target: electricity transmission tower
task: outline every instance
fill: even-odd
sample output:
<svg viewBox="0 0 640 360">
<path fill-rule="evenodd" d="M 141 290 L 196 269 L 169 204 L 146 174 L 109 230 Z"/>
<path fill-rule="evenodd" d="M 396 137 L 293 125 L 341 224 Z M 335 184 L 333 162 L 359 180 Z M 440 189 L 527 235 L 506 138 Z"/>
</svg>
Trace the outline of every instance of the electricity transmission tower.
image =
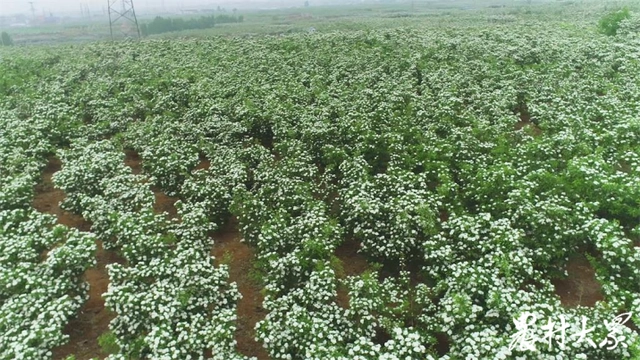
<svg viewBox="0 0 640 360">
<path fill-rule="evenodd" d="M 34 3 L 35 2 L 32 1 L 28 2 L 30 4 L 30 8 L 32 13 L 32 18 L 35 19 L 35 12 Z"/>
<path fill-rule="evenodd" d="M 130 36 L 132 32 L 139 38 L 141 37 L 138 23 L 134 8 L 133 0 L 108 0 L 108 10 L 110 26 L 110 32 L 112 40 L 114 39 L 114 28 L 118 25 L 120 25 L 120 30 L 125 37 Z"/>
</svg>

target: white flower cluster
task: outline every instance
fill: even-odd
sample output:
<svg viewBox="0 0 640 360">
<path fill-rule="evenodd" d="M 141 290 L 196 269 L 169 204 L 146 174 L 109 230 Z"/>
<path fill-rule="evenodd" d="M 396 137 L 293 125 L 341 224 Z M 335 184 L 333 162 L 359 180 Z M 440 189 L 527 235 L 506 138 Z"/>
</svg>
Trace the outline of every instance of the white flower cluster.
<svg viewBox="0 0 640 360">
<path fill-rule="evenodd" d="M 87 298 L 87 288 L 82 279 L 84 271 L 95 264 L 94 256 L 96 249 L 93 236 L 61 225 L 55 225 L 55 218 L 50 215 L 43 214 L 30 210 L 1 210 L 0 216 L 0 358 L 47 358 L 52 348 L 63 344 L 69 336 L 62 332 L 69 319 L 74 316 Z"/>
<path fill-rule="evenodd" d="M 47 137 L 52 126 L 47 120 L 37 117 L 30 121 L 21 121 L 17 112 L 0 109 L 0 174 L 2 174 L 3 181 L 0 187 L 0 209 L 24 209 L 29 207 L 34 194 L 33 190 L 39 179 L 41 170 L 44 164 L 43 160 L 46 155 L 51 152 L 52 146 L 50 141 Z"/>
<path fill-rule="evenodd" d="M 362 251 L 369 256 L 387 261 L 403 261 L 421 254 L 420 243 L 438 233 L 437 220 L 438 209 L 442 203 L 441 198 L 435 191 L 430 191 L 425 176 L 408 171 L 400 171 L 388 170 L 389 174 L 378 174 L 372 177 L 367 176 L 362 160 L 351 163 L 344 162 L 343 167 L 352 166 L 363 170 L 343 169 L 346 174 L 360 174 L 354 178 L 345 178 L 341 197 L 344 201 L 341 211 L 342 220 L 357 239 L 362 242 Z"/>
<path fill-rule="evenodd" d="M 139 127 L 130 127 L 127 139 L 131 147 L 138 151 L 143 161 L 143 169 L 150 177 L 152 183 L 162 189 L 168 196 L 177 196 L 180 192 L 182 184 L 199 162 L 199 155 L 194 141 L 185 141 L 184 136 L 178 137 L 172 130 L 180 131 L 182 129 L 172 129 L 166 120 L 160 117 L 145 122 L 141 122 Z M 186 128 L 181 132 L 186 134 Z"/>
<path fill-rule="evenodd" d="M 211 222 L 221 224 L 229 218 L 229 208 L 233 199 L 233 195 L 239 190 L 245 188 L 245 184 L 247 180 L 247 173 L 242 163 L 238 160 L 233 148 L 221 148 L 217 149 L 208 169 L 198 170 L 193 172 L 192 176 L 187 177 L 182 185 L 180 193 L 181 197 L 186 201 L 204 206 Z"/>
<path fill-rule="evenodd" d="M 145 182 L 145 176 L 131 174 L 131 169 L 124 164 L 124 153 L 118 150 L 112 142 L 105 140 L 95 142 L 80 142 L 74 143 L 71 149 L 58 151 L 59 156 L 63 164 L 62 169 L 54 174 L 53 179 L 55 186 L 65 191 L 66 197 L 62 204 L 65 209 L 81 214 L 89 221 L 98 222 L 111 211 L 133 211 L 152 206 L 154 200 L 153 195 Z"/>
<path fill-rule="evenodd" d="M 619 29 L 617 31 L 618 35 L 631 37 L 640 38 L 640 14 L 635 12 L 631 12 L 631 16 L 628 18 L 621 21 L 619 25 Z"/>
<path fill-rule="evenodd" d="M 623 229 L 616 223 L 603 219 L 594 219 L 584 225 L 584 233 L 593 243 L 601 256 L 598 262 L 600 271 L 595 275 L 603 286 L 603 291 L 610 301 L 612 307 L 632 311 L 636 309 L 635 303 L 640 299 L 640 246 L 635 246 L 632 240 L 625 236 Z"/>
</svg>

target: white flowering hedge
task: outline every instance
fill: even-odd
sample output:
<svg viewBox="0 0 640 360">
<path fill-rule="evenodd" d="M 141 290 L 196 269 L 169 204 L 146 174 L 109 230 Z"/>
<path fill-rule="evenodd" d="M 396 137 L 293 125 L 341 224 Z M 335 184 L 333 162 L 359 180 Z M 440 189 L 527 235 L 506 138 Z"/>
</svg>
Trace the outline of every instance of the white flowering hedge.
<svg viewBox="0 0 640 360">
<path fill-rule="evenodd" d="M 0 113 L 0 173 L 3 179 L 0 190 L 0 209 L 16 209 L 29 207 L 34 194 L 33 188 L 39 181 L 40 173 L 45 163 L 45 157 L 53 151 L 53 146 L 49 131 L 54 127 L 47 119 L 36 118 L 29 121 L 20 118 L 20 113 L 16 111 L 10 111 L 2 109 Z"/>
<path fill-rule="evenodd" d="M 530 312 L 541 321 L 565 318 L 569 335 L 577 333 L 585 316 L 594 330 L 589 336 L 599 343 L 610 334 L 606 325 L 618 315 L 629 312 L 635 325 L 640 324 L 640 87 L 640 56 L 632 20 L 623 23 L 621 36 L 603 37 L 594 32 L 597 7 L 575 14 L 558 7 L 574 24 L 558 26 L 553 14 L 510 14 L 506 25 L 490 11 L 479 19 L 469 12 L 448 18 L 454 26 L 357 31 L 251 39 L 151 40 L 132 45 L 94 44 L 72 49 L 63 46 L 45 51 L 7 50 L 13 58 L 0 60 L 11 85 L 0 87 L 1 163 L 5 181 L 0 189 L 0 210 L 9 213 L 27 208 L 45 156 L 55 149 L 64 166 L 53 180 L 67 195 L 64 206 L 91 221 L 93 234 L 128 260 L 124 265 L 111 265 L 107 304 L 117 315 L 110 328 L 120 349 L 112 358 L 141 357 L 158 358 L 241 357 L 235 343 L 235 304 L 241 295 L 228 280 L 228 268 L 215 265 L 209 254 L 213 243 L 209 235 L 235 215 L 244 240 L 256 251 L 256 266 L 264 288 L 266 317 L 257 323 L 255 336 L 273 359 L 508 359 L 615 359 L 640 357 L 640 334 L 630 327 L 620 333 L 622 343 L 613 350 L 570 339 L 562 349 L 557 337 L 550 348 L 540 327 L 534 330 L 536 351 L 512 346 L 518 317 Z M 575 256 L 589 259 L 603 298 L 593 306 L 564 307 L 555 283 Z M 356 243 L 371 269 L 346 277 L 341 269 L 352 260 L 340 251 L 345 240 Z M 175 221 L 154 213 L 152 188 L 180 198 Z M 141 155 L 143 174 L 134 176 L 124 164 L 123 146 Z M 195 170 L 205 158 L 209 168 Z M 19 63 L 24 77 L 15 75 Z"/>
<path fill-rule="evenodd" d="M 352 163 L 347 162 L 343 163 L 345 176 L 341 197 L 345 199 L 341 214 L 342 220 L 350 227 L 354 237 L 362 243 L 362 252 L 374 258 L 392 262 L 404 262 L 413 257 L 419 257 L 422 252 L 420 244 L 427 238 L 439 232 L 437 219 L 442 205 L 441 197 L 434 191 L 430 191 L 428 178 L 423 174 L 414 174 L 413 172 L 400 170 L 396 172 L 392 170 L 384 174 L 368 175 L 366 162 L 361 159 L 359 164 L 357 160 Z"/>
<path fill-rule="evenodd" d="M 95 265 L 95 236 L 57 224 L 54 216 L 38 212 L 31 208 L 35 186 L 40 180 L 40 172 L 44 167 L 46 158 L 60 138 L 56 138 L 56 126 L 51 119 L 55 117 L 55 106 L 47 107 L 43 106 L 37 109 L 32 121 L 21 120 L 16 112 L 0 111 L 0 172 L 4 181 L 0 185 L 0 359 L 38 359 L 51 357 L 51 349 L 65 343 L 70 337 L 62 331 L 87 299 L 87 286 L 82 277 L 86 269 Z"/>
<path fill-rule="evenodd" d="M 0 336 L 0 357 L 28 359 L 50 357 L 52 347 L 64 344 L 69 337 L 62 332 L 69 319 L 74 316 L 87 298 L 87 287 L 81 276 L 87 268 L 95 264 L 94 254 L 96 250 L 93 236 L 61 225 L 55 225 L 55 220 L 53 216 L 32 211 L 31 210 L 0 210 L 0 265 L 0 328 L 2 332 Z"/>
<path fill-rule="evenodd" d="M 183 358 L 201 355 L 207 349 L 214 349 L 215 358 L 221 359 L 238 357 L 234 351 L 235 303 L 241 297 L 234 284 L 228 284 L 228 270 L 225 266 L 216 267 L 209 255 L 211 241 L 207 236 L 207 226 L 206 215 L 201 211 L 191 214 L 182 212 L 183 223 L 163 235 L 157 233 L 162 227 L 163 217 L 151 214 L 145 215 L 156 219 L 144 225 L 136 219 L 145 214 L 131 214 L 131 218 L 117 220 L 115 235 L 123 245 L 123 252 L 129 261 L 129 266 L 114 264 L 109 266 L 110 286 L 105 296 L 107 306 L 118 314 L 109 326 L 116 336 L 121 355 L 158 358 Z"/>
<path fill-rule="evenodd" d="M 89 221 L 99 221 L 99 216 L 104 214 L 92 214 L 103 208 L 111 210 L 134 211 L 153 205 L 153 194 L 143 182 L 147 179 L 140 175 L 134 175 L 124 163 L 125 154 L 108 141 L 88 143 L 74 143 L 70 149 L 59 151 L 59 156 L 63 164 L 61 171 L 54 173 L 53 180 L 55 185 L 65 191 L 66 196 L 62 204 L 65 209 L 84 215 Z"/>
<path fill-rule="evenodd" d="M 237 156 L 237 152 L 242 150 L 235 148 L 220 147 L 220 148 L 211 149 L 212 158 L 208 169 L 202 169 L 194 171 L 191 176 L 187 177 L 183 183 L 181 189 L 181 196 L 186 202 L 197 203 L 204 208 L 209 220 L 217 224 L 222 224 L 227 221 L 230 215 L 229 209 L 235 194 L 245 189 L 248 181 L 248 176 L 246 167 Z"/>
</svg>

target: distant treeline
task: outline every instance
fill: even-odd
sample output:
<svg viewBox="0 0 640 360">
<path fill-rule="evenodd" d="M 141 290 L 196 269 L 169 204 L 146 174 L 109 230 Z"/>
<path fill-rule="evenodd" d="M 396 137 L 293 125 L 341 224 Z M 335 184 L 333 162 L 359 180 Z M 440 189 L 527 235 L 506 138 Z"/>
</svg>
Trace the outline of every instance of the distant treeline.
<svg viewBox="0 0 640 360">
<path fill-rule="evenodd" d="M 164 18 L 159 16 L 148 23 L 143 23 L 140 28 L 142 35 L 146 36 L 150 35 L 176 31 L 198 29 L 206 29 L 214 27 L 215 24 L 234 23 L 243 22 L 244 19 L 242 15 L 238 16 L 220 15 L 216 16 L 212 15 L 210 16 L 202 16 L 198 18 L 185 19 L 179 18 Z"/>
</svg>

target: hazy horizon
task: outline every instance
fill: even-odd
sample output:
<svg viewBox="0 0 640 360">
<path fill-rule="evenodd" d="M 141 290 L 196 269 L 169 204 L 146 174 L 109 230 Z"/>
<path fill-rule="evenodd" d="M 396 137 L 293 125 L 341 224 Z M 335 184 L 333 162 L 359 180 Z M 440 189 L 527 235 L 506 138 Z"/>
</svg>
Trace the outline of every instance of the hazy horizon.
<svg viewBox="0 0 640 360">
<path fill-rule="evenodd" d="M 227 7 L 231 6 L 248 8 L 298 6 L 304 5 L 304 0 L 218 0 L 218 1 L 206 0 L 134 0 L 136 12 L 140 14 L 145 11 L 151 11 L 174 10 L 194 8 L 217 8 L 217 6 Z M 107 0 L 33 0 L 34 14 L 38 16 L 53 14 L 55 16 L 69 15 L 76 16 L 80 16 L 87 8 L 91 14 L 101 14 L 107 6 Z M 31 6 L 29 0 L 0 0 L 0 16 L 14 15 L 18 14 L 31 15 Z M 322 1 L 324 4 L 328 1 Z"/>
</svg>

